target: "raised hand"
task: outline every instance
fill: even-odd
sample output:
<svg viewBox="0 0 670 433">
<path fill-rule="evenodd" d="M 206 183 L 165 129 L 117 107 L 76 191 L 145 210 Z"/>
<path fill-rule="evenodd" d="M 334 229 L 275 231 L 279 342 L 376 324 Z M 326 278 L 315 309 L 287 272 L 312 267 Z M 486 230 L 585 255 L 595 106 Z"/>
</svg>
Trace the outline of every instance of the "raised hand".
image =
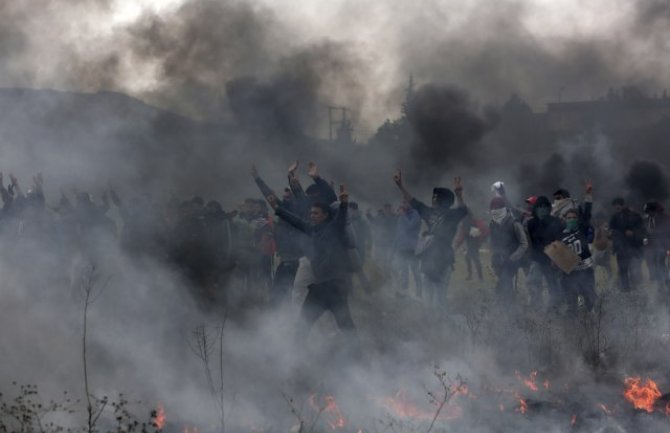
<svg viewBox="0 0 670 433">
<path fill-rule="evenodd" d="M 294 175 L 299 166 L 299 162 L 300 161 L 296 160 L 288 167 L 288 174 L 290 175 Z"/>
<path fill-rule="evenodd" d="M 277 197 L 273 195 L 268 195 L 266 198 L 267 201 L 272 208 L 272 209 L 276 209 L 278 206 L 278 204 Z"/>
<path fill-rule="evenodd" d="M 339 201 L 342 203 L 348 203 L 349 196 L 344 185 L 340 185 L 339 194 Z"/>
<path fill-rule="evenodd" d="M 586 179 L 584 183 L 585 187 L 585 193 L 590 195 L 591 193 L 592 195 L 593 185 L 592 180 L 590 179 Z"/>
<path fill-rule="evenodd" d="M 399 167 L 393 177 L 393 179 L 397 186 L 402 187 L 402 173 L 400 168 Z"/>
<path fill-rule="evenodd" d="M 463 190 L 462 181 L 461 177 L 460 176 L 456 176 L 454 179 L 454 185 L 453 183 L 454 188 L 454 192 L 457 194 L 461 194 Z"/>
<path fill-rule="evenodd" d="M 311 161 L 309 162 L 308 163 L 308 176 L 312 177 L 310 178 L 315 178 L 319 177 L 317 165 L 312 161 Z"/>
</svg>

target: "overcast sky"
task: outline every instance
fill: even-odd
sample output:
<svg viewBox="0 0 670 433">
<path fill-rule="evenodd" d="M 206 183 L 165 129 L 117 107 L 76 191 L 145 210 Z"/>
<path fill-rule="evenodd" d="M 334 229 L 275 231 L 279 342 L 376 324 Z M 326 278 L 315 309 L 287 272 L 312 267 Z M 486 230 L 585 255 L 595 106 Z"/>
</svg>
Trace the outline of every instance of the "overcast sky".
<svg viewBox="0 0 670 433">
<path fill-rule="evenodd" d="M 217 117 L 219 108 L 192 97 L 194 88 L 209 88 L 223 92 L 224 83 L 240 75 L 272 75 L 283 61 L 325 44 L 337 45 L 339 61 L 326 63 L 328 74 L 319 90 L 325 101 L 354 108 L 362 130 L 371 130 L 384 119 L 397 115 L 407 77 L 412 73 L 419 83 L 442 81 L 468 88 L 481 102 L 501 102 L 512 93 L 519 93 L 538 109 L 560 94 L 566 99 L 591 98 L 604 94 L 609 85 L 642 84 L 658 92 L 668 80 L 670 39 L 666 36 L 670 14 L 666 1 L 600 0 L 415 0 L 332 0 L 327 2 L 307 0 L 89 0 L 45 1 L 33 2 L 6 2 L 1 6 L 0 85 L 88 91 L 107 90 L 122 91 L 155 104 L 197 117 Z M 355 97 L 343 90 L 353 83 L 359 84 Z M 210 36 L 215 43 L 201 43 Z"/>
</svg>

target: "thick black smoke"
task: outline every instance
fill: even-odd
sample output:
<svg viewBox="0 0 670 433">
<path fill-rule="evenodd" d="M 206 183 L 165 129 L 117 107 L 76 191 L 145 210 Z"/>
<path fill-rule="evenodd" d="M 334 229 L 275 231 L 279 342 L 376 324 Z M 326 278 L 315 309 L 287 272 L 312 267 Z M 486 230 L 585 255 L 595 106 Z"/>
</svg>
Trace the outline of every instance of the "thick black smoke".
<svg viewBox="0 0 670 433">
<path fill-rule="evenodd" d="M 464 90 L 448 86 L 429 84 L 418 89 L 410 101 L 407 112 L 407 119 L 414 136 L 410 152 L 415 167 L 421 167 L 424 176 L 439 176 L 440 172 L 446 169 L 464 165 L 468 166 L 475 163 L 481 150 L 481 140 L 487 132 L 493 128 L 492 117 L 480 113 Z"/>
<path fill-rule="evenodd" d="M 626 184 L 630 191 L 631 197 L 637 205 L 641 205 L 640 201 L 656 200 L 663 201 L 669 197 L 668 188 L 667 177 L 663 169 L 656 162 L 638 160 L 632 163 L 626 175 L 625 180 Z"/>
</svg>

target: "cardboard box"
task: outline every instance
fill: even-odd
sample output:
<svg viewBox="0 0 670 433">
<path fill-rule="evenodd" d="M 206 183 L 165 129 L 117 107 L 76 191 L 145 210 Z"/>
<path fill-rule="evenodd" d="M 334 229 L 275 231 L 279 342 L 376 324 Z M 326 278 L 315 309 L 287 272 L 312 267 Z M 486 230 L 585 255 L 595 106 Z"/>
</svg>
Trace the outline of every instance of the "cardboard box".
<svg viewBox="0 0 670 433">
<path fill-rule="evenodd" d="M 580 257 L 565 244 L 559 241 L 555 241 L 545 247 L 544 252 L 552 261 L 557 267 L 567 274 L 570 274 L 581 261 Z"/>
</svg>

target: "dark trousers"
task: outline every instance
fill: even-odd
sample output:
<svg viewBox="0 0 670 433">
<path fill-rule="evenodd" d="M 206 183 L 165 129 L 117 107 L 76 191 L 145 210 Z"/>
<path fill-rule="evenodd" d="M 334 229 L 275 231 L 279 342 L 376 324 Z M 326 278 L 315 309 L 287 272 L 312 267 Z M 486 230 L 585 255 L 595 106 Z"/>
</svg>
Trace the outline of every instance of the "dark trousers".
<svg viewBox="0 0 670 433">
<path fill-rule="evenodd" d="M 561 283 L 566 293 L 568 300 L 568 312 L 575 313 L 577 309 L 578 296 L 583 296 L 587 311 L 592 311 L 595 305 L 597 299 L 597 295 L 595 289 L 595 276 L 593 268 L 582 270 L 576 270 L 569 274 L 562 276 Z"/>
<path fill-rule="evenodd" d="M 283 301 L 290 294 L 299 264 L 299 260 L 282 260 L 276 269 L 270 294 L 270 302 L 275 305 Z"/>
<path fill-rule="evenodd" d="M 301 316 L 306 326 L 301 334 L 306 335 L 311 327 L 321 316 L 324 312 L 329 311 L 332 313 L 339 328 L 345 332 L 355 332 L 355 327 L 350 312 L 348 304 L 348 297 L 351 285 L 349 281 L 341 280 L 333 280 L 325 282 L 312 284 L 308 286 L 308 293 L 301 309 Z"/>
<path fill-rule="evenodd" d="M 530 303 L 541 308 L 543 307 L 542 302 L 542 281 L 545 280 L 549 295 L 549 308 L 554 310 L 558 309 L 565 303 L 566 299 L 565 293 L 561 286 L 558 270 L 553 268 L 550 262 L 546 262 L 532 261 L 527 282 L 531 298 Z"/>
<path fill-rule="evenodd" d="M 514 279 L 518 270 L 518 265 L 507 262 L 500 262 L 494 261 L 492 266 L 497 278 L 495 290 L 497 296 L 501 303 L 507 304 L 513 302 L 515 298 L 514 287 Z"/>
<path fill-rule="evenodd" d="M 638 272 L 639 260 L 638 255 L 633 251 L 626 250 L 622 251 L 618 251 L 616 255 L 619 279 L 619 287 L 621 291 L 630 291 L 635 289 L 637 285 L 636 279 L 640 276 L 640 272 Z"/>
</svg>

